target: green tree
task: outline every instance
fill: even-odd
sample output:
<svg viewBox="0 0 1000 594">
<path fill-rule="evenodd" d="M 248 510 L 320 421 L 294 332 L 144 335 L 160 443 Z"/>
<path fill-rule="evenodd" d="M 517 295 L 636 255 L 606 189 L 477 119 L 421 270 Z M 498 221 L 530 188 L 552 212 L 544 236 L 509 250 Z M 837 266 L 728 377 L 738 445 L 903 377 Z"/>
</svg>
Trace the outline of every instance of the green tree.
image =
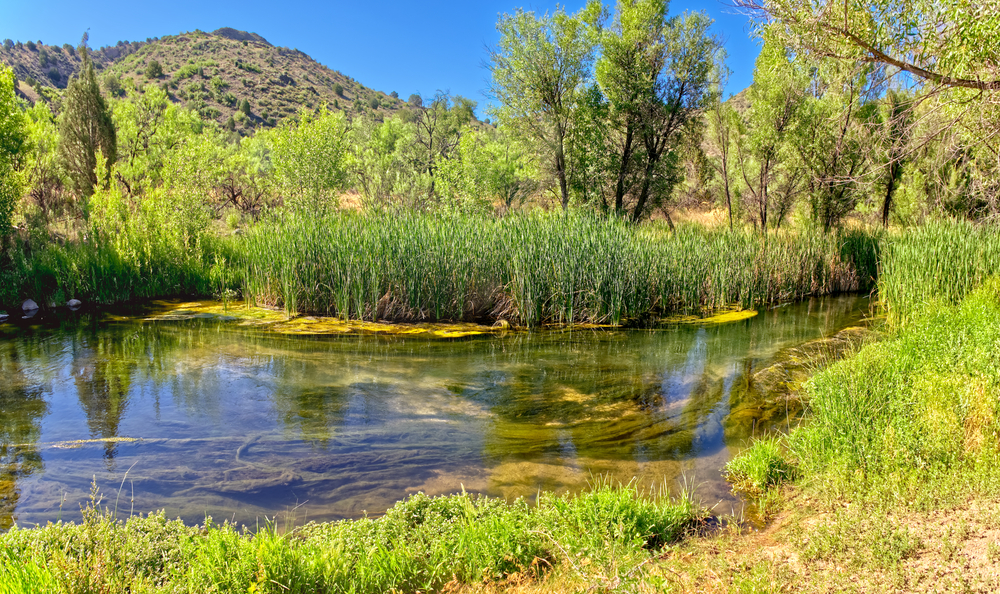
<svg viewBox="0 0 1000 594">
<path fill-rule="evenodd" d="M 79 48 L 82 64 L 80 74 L 71 78 L 64 95 L 63 108 L 59 123 L 60 137 L 59 153 L 73 189 L 82 197 L 89 197 L 98 183 L 106 179 L 110 172 L 110 167 L 117 159 L 117 138 L 110 111 L 100 90 L 89 52 L 84 43 Z M 103 171 L 97 172 L 97 150 L 103 154 L 106 167 Z"/>
<path fill-rule="evenodd" d="M 864 66 L 854 67 L 848 64 L 825 61 L 812 69 L 811 91 L 801 106 L 794 136 L 794 145 L 808 176 L 807 191 L 813 216 L 826 232 L 838 226 L 843 218 L 854 210 L 863 194 L 859 182 L 866 175 L 869 162 L 867 155 L 873 147 L 863 145 L 862 135 L 863 99 L 867 94 L 869 68 Z"/>
<path fill-rule="evenodd" d="M 323 104 L 316 113 L 305 108 L 300 112 L 298 124 L 290 122 L 260 135 L 270 149 L 270 159 L 279 187 L 289 203 L 315 210 L 335 205 L 341 193 L 347 189 L 349 178 L 350 154 L 349 149 L 350 127 L 343 112 L 332 112 Z"/>
<path fill-rule="evenodd" d="M 562 10 L 540 16 L 519 9 L 514 15 L 503 14 L 496 26 L 501 36 L 498 45 L 490 51 L 491 93 L 500 104 L 494 113 L 496 119 L 509 129 L 518 131 L 525 139 L 535 143 L 550 164 L 556 179 L 563 208 L 569 208 L 569 190 L 566 141 L 576 124 L 577 107 L 586 93 L 596 46 L 598 26 L 603 16 L 603 9 L 599 2 L 591 1 L 579 14 L 569 15 Z"/>
<path fill-rule="evenodd" d="M 248 117 L 251 115 L 251 107 L 249 101 L 245 98 L 238 101 L 238 110 Z"/>
<path fill-rule="evenodd" d="M 668 19 L 666 0 L 619 0 L 613 25 L 603 39 L 602 54 L 597 64 L 597 78 L 610 104 L 610 122 L 618 136 L 615 143 L 618 162 L 615 178 L 615 213 L 625 215 L 625 197 L 632 185 L 634 197 L 630 215 L 633 221 L 639 221 L 651 207 L 662 206 L 662 201 L 670 196 L 679 174 L 675 167 L 686 128 L 694 124 L 712 97 L 722 41 L 708 33 L 712 21 L 703 13 L 691 13 Z"/>
<path fill-rule="evenodd" d="M 22 170 L 28 147 L 27 122 L 23 111 L 15 94 L 16 80 L 12 69 L 0 62 L 0 241 L 4 240 L 11 230 L 11 221 L 14 209 L 24 190 L 24 182 Z"/>
<path fill-rule="evenodd" d="M 153 60 L 148 63 L 145 73 L 146 77 L 150 79 L 158 79 L 163 76 L 163 69 L 160 63 L 156 60 Z"/>
<path fill-rule="evenodd" d="M 744 192 L 743 200 L 750 220 L 763 232 L 770 227 L 778 228 L 790 208 L 798 191 L 802 176 L 794 161 L 796 156 L 790 138 L 800 117 L 808 79 L 792 62 L 783 44 L 770 29 L 764 34 L 764 46 L 755 63 L 754 80 L 747 93 L 750 104 L 749 110 L 742 116 L 735 145 L 737 161 Z"/>
<path fill-rule="evenodd" d="M 978 91 L 1000 91 L 1000 72 L 997 68 L 997 57 L 1000 53 L 1000 20 L 995 3 L 972 0 L 845 0 L 836 4 L 806 0 L 736 0 L 735 4 L 763 18 L 781 23 L 775 30 L 791 48 L 820 57 L 833 57 L 855 63 L 877 63 L 896 68 L 928 82 L 944 86 L 966 88 Z"/>
<path fill-rule="evenodd" d="M 421 98 L 420 104 L 412 108 L 412 121 L 415 126 L 415 141 L 420 172 L 427 175 L 429 179 L 429 195 L 434 196 L 436 168 L 439 163 L 448 159 L 459 142 L 463 128 L 474 119 L 475 102 L 459 96 L 454 97 L 439 91 L 427 105 Z"/>
</svg>

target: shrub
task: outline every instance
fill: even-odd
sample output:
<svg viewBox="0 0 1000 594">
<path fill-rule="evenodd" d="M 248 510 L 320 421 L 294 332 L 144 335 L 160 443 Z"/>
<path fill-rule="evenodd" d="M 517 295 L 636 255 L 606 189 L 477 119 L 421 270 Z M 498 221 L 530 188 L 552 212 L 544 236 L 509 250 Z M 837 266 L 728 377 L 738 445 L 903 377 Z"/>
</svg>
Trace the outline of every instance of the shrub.
<svg viewBox="0 0 1000 594">
<path fill-rule="evenodd" d="M 61 78 L 61 75 L 59 71 L 56 67 L 51 67 L 47 73 L 47 77 L 56 84 Z"/>
<path fill-rule="evenodd" d="M 67 43 L 62 46 L 67 55 L 71 56 L 75 56 L 76 54 L 76 49 L 70 44 Z"/>
<path fill-rule="evenodd" d="M 11 50 L 15 47 L 14 42 L 10 39 L 9 38 L 4 40 L 3 44 L 5 49 L 10 50 Z"/>
<path fill-rule="evenodd" d="M 334 86 L 334 91 L 337 96 L 343 96 L 344 88 L 342 84 L 338 83 L 337 82 Z"/>
<path fill-rule="evenodd" d="M 146 77 L 150 79 L 157 79 L 163 76 L 163 69 L 160 63 L 156 60 L 153 60 L 148 63 L 145 73 Z"/>
<path fill-rule="evenodd" d="M 26 47 L 31 51 L 36 51 L 36 44 L 32 41 L 28 40 L 25 44 Z"/>
<path fill-rule="evenodd" d="M 377 96 L 374 96 L 370 98 L 369 103 L 370 108 L 374 110 L 379 108 L 380 106 L 380 102 Z"/>
</svg>

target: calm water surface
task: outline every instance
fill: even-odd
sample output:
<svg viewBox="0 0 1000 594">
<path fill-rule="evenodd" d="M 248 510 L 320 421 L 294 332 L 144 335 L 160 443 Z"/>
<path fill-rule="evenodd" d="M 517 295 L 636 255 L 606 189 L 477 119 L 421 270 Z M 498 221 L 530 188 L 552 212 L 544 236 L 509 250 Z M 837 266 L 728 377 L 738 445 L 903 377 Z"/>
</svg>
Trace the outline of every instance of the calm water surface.
<svg viewBox="0 0 1000 594">
<path fill-rule="evenodd" d="M 869 300 L 852 296 L 811 300 L 767 311 L 749 320 L 713 327 L 682 326 L 651 330 L 514 333 L 457 340 L 376 336 L 284 336 L 217 318 L 148 321 L 142 312 L 113 316 L 107 313 L 60 314 L 43 321 L 0 324 L 0 527 L 78 519 L 94 479 L 109 504 L 123 515 L 160 509 L 193 523 L 212 517 L 254 523 L 258 517 L 292 515 L 296 522 L 376 515 L 411 492 L 442 494 L 464 490 L 511 498 L 533 496 L 540 490 L 582 490 L 593 477 L 607 474 L 644 485 L 696 485 L 703 502 L 725 513 L 737 505 L 719 471 L 752 433 L 787 427 L 785 403 L 749 388 L 753 372 L 781 358 L 783 351 L 857 323 L 868 310 Z"/>
</svg>

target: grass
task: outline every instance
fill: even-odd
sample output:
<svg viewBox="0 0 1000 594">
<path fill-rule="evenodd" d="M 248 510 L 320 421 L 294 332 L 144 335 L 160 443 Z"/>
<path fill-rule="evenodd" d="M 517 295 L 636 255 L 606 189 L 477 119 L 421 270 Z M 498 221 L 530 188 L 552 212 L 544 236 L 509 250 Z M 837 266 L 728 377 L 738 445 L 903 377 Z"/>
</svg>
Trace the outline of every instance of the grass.
<svg viewBox="0 0 1000 594">
<path fill-rule="evenodd" d="M 285 308 L 289 313 L 306 312 L 369 320 L 505 320 L 530 326 L 545 323 L 638 323 L 664 313 L 719 308 L 739 304 L 746 308 L 793 300 L 809 295 L 871 289 L 878 237 L 855 231 L 839 235 L 772 235 L 765 238 L 749 231 L 711 230 L 688 225 L 671 234 L 654 225 L 638 226 L 583 214 L 521 214 L 500 218 L 455 217 L 421 213 L 364 214 L 340 212 L 320 217 L 288 213 L 253 227 L 243 242 L 242 293 L 252 302 Z"/>
<path fill-rule="evenodd" d="M 599 481 L 591 491 L 578 495 L 543 494 L 536 505 L 461 494 L 434 498 L 419 493 L 389 509 L 383 517 L 304 526 L 282 533 L 269 523 L 252 531 L 210 521 L 199 527 L 168 520 L 161 513 L 120 520 L 97 503 L 86 510 L 82 524 L 55 524 L 32 530 L 14 529 L 0 536 L 0 563 L 19 570 L 0 572 L 0 592 L 44 591 L 75 592 L 432 592 L 462 584 L 493 583 L 517 577 L 540 578 L 556 567 L 568 567 L 587 580 L 623 583 L 640 574 L 629 571 L 697 526 L 704 514 L 686 492 L 676 499 L 641 493 L 635 486 Z"/>
</svg>

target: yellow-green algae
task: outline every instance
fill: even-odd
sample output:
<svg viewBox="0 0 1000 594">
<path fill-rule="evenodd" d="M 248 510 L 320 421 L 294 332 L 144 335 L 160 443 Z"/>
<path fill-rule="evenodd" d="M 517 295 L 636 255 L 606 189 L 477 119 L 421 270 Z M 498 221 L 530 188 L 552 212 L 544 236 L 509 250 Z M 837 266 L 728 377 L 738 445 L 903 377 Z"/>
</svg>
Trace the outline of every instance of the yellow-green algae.
<svg viewBox="0 0 1000 594">
<path fill-rule="evenodd" d="M 297 316 L 289 318 L 281 311 L 258 307 L 251 307 L 239 302 L 232 302 L 227 305 L 210 302 L 197 302 L 175 303 L 157 301 L 152 304 L 158 309 L 145 319 L 152 321 L 161 320 L 176 320 L 212 317 L 237 321 L 239 325 L 261 327 L 277 333 L 295 335 L 362 334 L 389 335 L 419 335 L 424 337 L 453 338 L 502 333 L 509 330 L 509 326 L 489 326 L 471 323 L 432 323 L 410 324 L 339 319 L 335 317 L 313 316 Z"/>
<path fill-rule="evenodd" d="M 277 333 L 293 335 L 367 334 L 372 335 L 416 335 L 435 338 L 459 338 L 507 332 L 514 328 L 504 319 L 491 326 L 479 324 L 458 322 L 448 323 L 401 323 L 346 320 L 334 317 L 316 316 L 288 316 L 281 310 L 250 306 L 241 301 L 224 304 L 216 302 L 184 302 L 152 301 L 154 310 L 146 319 L 150 321 L 204 318 L 217 318 L 235 321 L 240 325 L 261 327 Z M 746 320 L 758 315 L 758 311 L 733 309 L 721 311 L 717 310 L 706 316 L 680 315 L 660 319 L 658 323 L 668 325 L 687 324 L 707 326 L 724 324 Z M 552 327 L 557 328 L 587 330 L 616 329 L 622 326 L 610 324 L 583 323 Z"/>
<path fill-rule="evenodd" d="M 701 317 L 692 315 L 684 315 L 672 316 L 661 320 L 662 323 L 669 324 L 719 325 L 746 320 L 758 315 L 757 310 L 726 310 L 717 312 L 705 317 Z"/>
</svg>

